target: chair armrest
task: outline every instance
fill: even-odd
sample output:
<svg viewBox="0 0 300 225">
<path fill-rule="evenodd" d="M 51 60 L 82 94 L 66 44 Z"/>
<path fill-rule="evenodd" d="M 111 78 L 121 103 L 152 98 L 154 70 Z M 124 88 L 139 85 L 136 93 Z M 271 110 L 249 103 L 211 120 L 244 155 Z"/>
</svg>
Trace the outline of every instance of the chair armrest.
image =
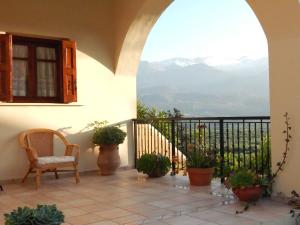
<svg viewBox="0 0 300 225">
<path fill-rule="evenodd" d="M 80 146 L 77 144 L 68 144 L 66 145 L 65 156 L 73 156 L 71 155 L 75 156 L 75 161 L 77 162 L 79 161 L 80 153 Z"/>
</svg>

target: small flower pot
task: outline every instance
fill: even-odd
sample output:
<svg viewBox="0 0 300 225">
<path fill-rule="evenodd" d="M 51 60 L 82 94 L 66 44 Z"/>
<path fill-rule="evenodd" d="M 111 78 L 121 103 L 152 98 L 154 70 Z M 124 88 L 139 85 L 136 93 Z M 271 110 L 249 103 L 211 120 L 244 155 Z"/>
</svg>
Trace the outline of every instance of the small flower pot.
<svg viewBox="0 0 300 225">
<path fill-rule="evenodd" d="M 188 168 L 187 170 L 190 183 L 190 185 L 199 186 L 206 186 L 210 185 L 214 171 L 214 168 Z"/>
<path fill-rule="evenodd" d="M 262 194 L 262 192 L 263 190 L 261 186 L 255 186 L 251 187 L 239 188 L 234 188 L 233 191 L 234 193 L 238 198 L 241 201 L 249 202 L 256 201 L 259 199 Z"/>
</svg>

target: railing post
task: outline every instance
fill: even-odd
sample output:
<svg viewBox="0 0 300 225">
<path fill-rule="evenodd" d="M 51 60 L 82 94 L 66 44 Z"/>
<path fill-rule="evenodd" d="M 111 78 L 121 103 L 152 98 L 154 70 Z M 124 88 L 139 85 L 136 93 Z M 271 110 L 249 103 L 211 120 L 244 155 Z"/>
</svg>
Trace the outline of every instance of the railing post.
<svg viewBox="0 0 300 225">
<path fill-rule="evenodd" d="M 175 158 L 176 160 L 175 143 L 176 139 L 175 138 L 175 119 L 172 119 L 171 122 L 171 135 L 172 151 L 172 169 L 171 176 L 175 176 L 176 172 L 176 163 Z"/>
<path fill-rule="evenodd" d="M 134 158 L 135 156 L 134 163 L 134 168 L 137 168 L 137 164 L 136 166 L 137 162 L 137 120 L 133 120 L 134 136 Z"/>
<path fill-rule="evenodd" d="M 224 120 L 222 119 L 221 118 L 219 122 L 220 130 L 220 171 L 221 181 L 223 184 L 224 180 Z"/>
</svg>

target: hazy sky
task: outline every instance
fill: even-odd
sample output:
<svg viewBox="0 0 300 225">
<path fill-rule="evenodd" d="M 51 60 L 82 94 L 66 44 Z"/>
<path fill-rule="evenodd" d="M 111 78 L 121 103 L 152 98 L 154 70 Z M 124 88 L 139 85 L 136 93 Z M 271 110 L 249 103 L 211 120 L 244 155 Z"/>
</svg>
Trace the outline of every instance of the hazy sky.
<svg viewBox="0 0 300 225">
<path fill-rule="evenodd" d="M 255 15 L 245 0 L 175 0 L 166 10 L 156 23 L 147 40 L 142 56 L 142 60 L 155 61 L 177 57 L 193 58 L 200 57 L 209 57 L 208 60 L 211 64 L 222 64 L 233 63 L 237 59 L 244 56 L 254 59 L 264 57 L 268 54 L 266 37 Z"/>
</svg>

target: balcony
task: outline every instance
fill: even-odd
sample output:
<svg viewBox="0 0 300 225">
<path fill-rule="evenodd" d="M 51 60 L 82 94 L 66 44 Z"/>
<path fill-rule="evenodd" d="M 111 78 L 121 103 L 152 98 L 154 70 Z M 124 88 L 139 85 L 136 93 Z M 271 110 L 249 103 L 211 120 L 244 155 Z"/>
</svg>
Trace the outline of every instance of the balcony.
<svg viewBox="0 0 300 225">
<path fill-rule="evenodd" d="M 144 153 L 154 152 L 166 155 L 170 158 L 176 158 L 180 160 L 173 161 L 172 170 L 169 174 L 161 178 L 151 178 L 132 169 L 120 169 L 115 176 L 101 176 L 96 172 L 86 172 L 82 174 L 81 183 L 76 185 L 73 178 L 67 174 L 56 180 L 54 176 L 43 176 L 41 188 L 36 191 L 34 179 L 29 179 L 24 185 L 17 182 L 6 184 L 4 192 L 0 192 L 0 214 L 7 213 L 18 207 L 26 206 L 34 207 L 38 204 L 56 204 L 59 210 L 62 210 L 65 216 L 65 224 L 74 225 L 95 225 L 172 224 L 204 224 L 215 225 L 228 224 L 232 225 L 249 224 L 284 224 L 293 220 L 289 215 L 290 208 L 284 204 L 269 198 L 262 199 L 254 206 L 244 213 L 236 214 L 236 211 L 242 211 L 246 203 L 239 202 L 231 191 L 224 187 L 222 183 L 227 168 L 238 170 L 241 167 L 250 167 L 260 174 L 269 175 L 270 171 L 270 150 L 269 117 L 207 118 L 204 118 L 171 118 L 157 119 L 150 121 L 133 120 L 133 128 L 136 160 Z M 201 187 L 191 186 L 185 173 L 185 161 L 186 147 L 188 143 L 200 144 L 212 152 L 221 159 L 216 169 L 217 175 L 210 186 Z M 1 217 L 0 222 L 4 223 L 5 218 Z"/>
</svg>

